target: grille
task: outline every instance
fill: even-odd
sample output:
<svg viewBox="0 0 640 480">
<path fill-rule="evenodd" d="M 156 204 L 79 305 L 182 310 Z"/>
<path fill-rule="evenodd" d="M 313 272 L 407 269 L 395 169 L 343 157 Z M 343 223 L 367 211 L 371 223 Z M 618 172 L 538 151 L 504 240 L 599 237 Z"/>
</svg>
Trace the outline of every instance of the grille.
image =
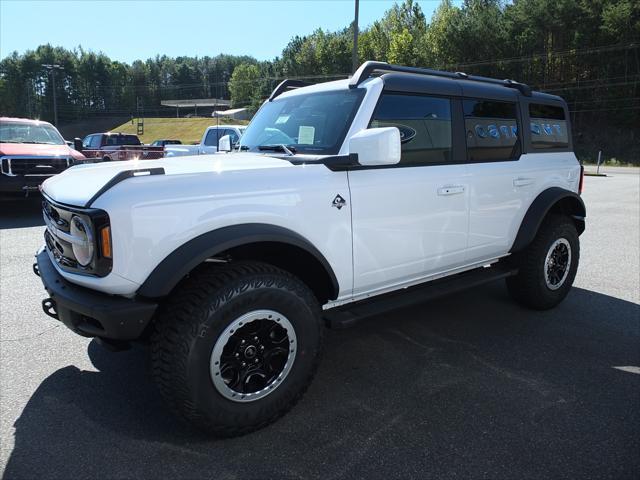
<svg viewBox="0 0 640 480">
<path fill-rule="evenodd" d="M 12 157 L 7 159 L 3 159 L 3 165 L 5 160 L 9 161 L 10 170 L 13 175 L 54 175 L 60 173 L 73 164 L 73 159 L 69 158 L 51 158 L 17 157 Z"/>
<path fill-rule="evenodd" d="M 68 234 L 70 230 L 69 225 L 72 216 L 71 212 L 59 208 L 51 204 L 48 200 L 44 199 L 42 203 L 43 209 L 43 215 L 47 224 L 52 226 L 53 230 L 49 229 L 45 230 L 45 240 L 48 248 L 58 263 L 62 265 L 74 268 L 77 267 L 71 244 L 56 235 L 55 229 Z"/>
</svg>

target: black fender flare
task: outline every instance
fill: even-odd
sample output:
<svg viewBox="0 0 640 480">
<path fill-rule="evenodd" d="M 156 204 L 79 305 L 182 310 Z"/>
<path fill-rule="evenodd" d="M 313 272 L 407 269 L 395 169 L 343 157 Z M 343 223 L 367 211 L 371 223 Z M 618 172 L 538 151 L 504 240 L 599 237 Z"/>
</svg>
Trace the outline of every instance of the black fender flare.
<svg viewBox="0 0 640 480">
<path fill-rule="evenodd" d="M 292 245 L 306 251 L 320 263 L 327 273 L 330 279 L 332 287 L 332 295 L 336 298 L 339 291 L 339 285 L 332 267 L 320 251 L 308 240 L 294 231 L 274 225 L 268 224 L 251 223 L 224 227 L 199 235 L 180 246 L 161 261 L 154 269 L 138 290 L 136 294 L 150 298 L 157 298 L 167 296 L 179 282 L 197 266 L 207 259 L 227 250 L 245 245 L 264 242 L 276 242 Z"/>
<path fill-rule="evenodd" d="M 569 215 L 573 218 L 579 235 L 583 232 L 585 227 L 584 222 L 586 215 L 586 208 L 582 199 L 577 193 L 558 187 L 551 187 L 538 195 L 530 206 L 523 219 L 514 242 L 509 253 L 515 253 L 520 251 L 527 247 L 534 239 L 546 215 L 554 208 L 560 208 L 560 211 Z"/>
</svg>

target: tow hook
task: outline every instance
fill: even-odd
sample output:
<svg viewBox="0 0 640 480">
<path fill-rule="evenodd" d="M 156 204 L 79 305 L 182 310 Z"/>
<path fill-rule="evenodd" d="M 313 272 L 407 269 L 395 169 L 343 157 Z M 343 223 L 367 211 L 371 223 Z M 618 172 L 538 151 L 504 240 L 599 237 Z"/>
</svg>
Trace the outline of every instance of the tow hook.
<svg viewBox="0 0 640 480">
<path fill-rule="evenodd" d="M 51 298 L 47 298 L 42 301 L 42 306 L 44 313 L 53 318 L 57 320 L 59 320 L 59 318 L 58 314 L 56 310 L 56 305 L 55 301 Z"/>
</svg>

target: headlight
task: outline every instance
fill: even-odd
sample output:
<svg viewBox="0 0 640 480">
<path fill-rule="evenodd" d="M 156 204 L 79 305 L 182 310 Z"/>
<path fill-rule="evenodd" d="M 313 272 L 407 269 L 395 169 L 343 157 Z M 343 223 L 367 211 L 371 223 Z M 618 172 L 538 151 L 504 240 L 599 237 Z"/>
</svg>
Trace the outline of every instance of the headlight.
<svg viewBox="0 0 640 480">
<path fill-rule="evenodd" d="M 72 243 L 72 249 L 77 262 L 84 267 L 88 266 L 92 261 L 94 254 L 94 241 L 90 225 L 85 220 L 75 215 L 71 220 L 70 230 L 70 234 L 74 237 L 81 241 Z"/>
</svg>

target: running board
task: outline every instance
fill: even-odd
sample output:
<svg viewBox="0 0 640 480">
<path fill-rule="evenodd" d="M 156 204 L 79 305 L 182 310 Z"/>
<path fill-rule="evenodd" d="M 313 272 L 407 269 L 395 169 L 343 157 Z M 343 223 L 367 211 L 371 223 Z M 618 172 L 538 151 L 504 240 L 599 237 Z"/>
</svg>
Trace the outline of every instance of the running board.
<svg viewBox="0 0 640 480">
<path fill-rule="evenodd" d="M 483 267 L 436 280 L 357 302 L 325 311 L 323 316 L 330 328 L 335 329 L 341 329 L 350 327 L 362 319 L 394 310 L 422 303 L 443 296 L 478 286 L 486 283 L 505 278 L 517 274 L 518 270 L 498 265 L 490 267 Z"/>
</svg>

